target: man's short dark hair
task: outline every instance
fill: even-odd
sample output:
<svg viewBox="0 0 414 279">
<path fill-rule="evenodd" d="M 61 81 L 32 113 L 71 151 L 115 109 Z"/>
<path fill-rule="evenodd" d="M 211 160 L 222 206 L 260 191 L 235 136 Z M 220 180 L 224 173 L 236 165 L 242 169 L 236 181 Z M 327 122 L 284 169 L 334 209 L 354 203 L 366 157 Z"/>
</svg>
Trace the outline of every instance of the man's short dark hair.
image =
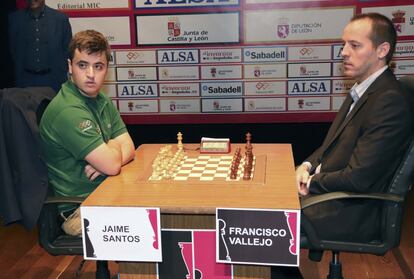
<svg viewBox="0 0 414 279">
<path fill-rule="evenodd" d="M 110 47 L 107 40 L 100 32 L 93 30 L 85 30 L 79 32 L 74 35 L 69 45 L 69 56 L 70 60 L 74 60 L 73 59 L 76 49 L 81 52 L 81 51 L 85 51 L 89 54 L 99 53 L 104 52 L 109 63 L 111 56 L 110 51 Z"/>
<path fill-rule="evenodd" d="M 377 13 L 365 13 L 363 14 L 358 14 L 354 16 L 351 20 L 351 22 L 359 20 L 368 19 L 372 22 L 370 38 L 374 46 L 377 47 L 384 42 L 388 42 L 390 45 L 390 49 L 386 57 L 386 63 L 389 64 L 393 56 L 395 50 L 397 35 L 393 22 L 387 17 L 381 14 Z"/>
</svg>

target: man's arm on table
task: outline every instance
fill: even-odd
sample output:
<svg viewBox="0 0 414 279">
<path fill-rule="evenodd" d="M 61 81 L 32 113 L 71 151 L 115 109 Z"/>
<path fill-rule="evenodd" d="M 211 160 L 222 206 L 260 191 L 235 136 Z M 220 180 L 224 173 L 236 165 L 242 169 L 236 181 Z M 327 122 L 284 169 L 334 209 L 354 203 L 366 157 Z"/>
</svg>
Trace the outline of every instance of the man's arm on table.
<svg viewBox="0 0 414 279">
<path fill-rule="evenodd" d="M 98 176 L 102 174 L 111 175 L 117 175 L 120 171 L 122 166 L 126 164 L 131 161 L 134 157 L 134 145 L 130 136 L 128 133 L 124 133 L 115 138 L 108 141 L 108 143 L 103 143 L 88 154 L 85 159 L 89 164 L 85 168 L 85 173 L 90 180 L 94 180 Z"/>
</svg>

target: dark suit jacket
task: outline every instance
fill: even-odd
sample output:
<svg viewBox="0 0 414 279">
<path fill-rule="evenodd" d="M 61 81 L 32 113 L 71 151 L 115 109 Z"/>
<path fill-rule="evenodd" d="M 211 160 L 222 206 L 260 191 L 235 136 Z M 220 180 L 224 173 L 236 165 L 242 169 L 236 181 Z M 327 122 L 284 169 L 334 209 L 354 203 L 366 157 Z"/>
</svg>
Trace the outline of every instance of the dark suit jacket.
<svg viewBox="0 0 414 279">
<path fill-rule="evenodd" d="M 44 109 L 54 96 L 55 94 L 51 88 L 45 87 L 40 87 L 36 88 L 27 88 L 23 89 L 17 88 L 6 89 L 0 90 L 0 210 L 0 215 L 3 222 L 7 224 L 18 222 L 24 225 L 27 229 L 31 229 L 35 226 L 48 190 L 48 175 L 46 165 L 43 161 L 40 142 L 40 137 L 38 131 L 38 121 Z"/>
<path fill-rule="evenodd" d="M 339 191 L 364 192 L 384 192 L 413 136 L 414 122 L 414 106 L 412 96 L 402 89 L 400 84 L 395 78 L 391 70 L 387 69 L 369 87 L 347 117 L 346 116 L 352 99 L 349 95 L 345 100 L 329 130 L 322 146 L 313 153 L 306 161 L 310 161 L 314 169 L 322 163 L 321 172 L 312 178 L 310 186 L 310 194 L 316 194 Z M 320 235 L 327 239 L 350 239 L 371 240 L 380 237 L 377 233 L 380 219 L 379 203 L 373 202 L 341 201 L 343 202 L 330 202 L 320 206 L 304 210 L 304 214 L 314 226 Z"/>
<path fill-rule="evenodd" d="M 68 49 L 69 43 L 72 37 L 72 32 L 68 17 L 64 14 L 54 9 L 45 6 L 45 19 L 47 20 L 48 32 L 48 49 L 49 59 L 51 66 L 50 79 L 52 84 L 45 84 L 41 86 L 51 86 L 57 93 L 61 86 L 67 79 L 67 69 Z M 28 32 L 24 19 L 26 10 L 18 10 L 9 15 L 9 39 L 10 49 L 13 65 L 14 63 L 14 71 L 16 87 L 22 87 L 33 86 L 36 84 L 30 84 L 30 80 L 27 80 L 34 77 L 29 75 L 24 70 L 24 54 L 26 50 L 26 46 L 24 33 Z"/>
</svg>

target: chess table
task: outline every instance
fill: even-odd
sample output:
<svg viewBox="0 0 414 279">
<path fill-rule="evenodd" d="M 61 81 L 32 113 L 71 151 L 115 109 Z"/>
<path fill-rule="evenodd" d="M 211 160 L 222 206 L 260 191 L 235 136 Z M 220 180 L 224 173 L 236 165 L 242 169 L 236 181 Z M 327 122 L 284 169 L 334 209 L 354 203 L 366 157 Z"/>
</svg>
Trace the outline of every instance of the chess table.
<svg viewBox="0 0 414 279">
<path fill-rule="evenodd" d="M 159 207 L 161 212 L 161 227 L 172 229 L 215 229 L 215 208 L 225 208 L 280 209 L 296 210 L 301 209 L 295 183 L 295 172 L 291 144 L 253 144 L 253 153 L 255 157 L 255 161 L 252 179 L 247 181 L 240 179 L 232 182 L 222 178 L 214 178 L 208 181 L 195 178 L 179 180 L 174 179 L 154 181 L 149 179 L 152 169 L 152 164 L 158 152 L 166 144 L 144 144 L 137 149 L 134 161 L 122 167 L 122 171 L 119 175 L 107 178 L 84 202 L 82 206 L 122 206 Z M 151 263 L 119 263 L 120 278 L 156 278 L 156 265 Z M 234 278 L 270 278 L 270 268 L 266 266 L 240 265 L 234 265 Z M 184 148 L 188 154 L 188 158 L 199 158 L 198 144 L 184 144 Z M 244 144 L 231 144 L 233 152 L 239 146 L 244 151 Z M 231 156 L 231 154 L 207 155 L 214 157 Z"/>
</svg>

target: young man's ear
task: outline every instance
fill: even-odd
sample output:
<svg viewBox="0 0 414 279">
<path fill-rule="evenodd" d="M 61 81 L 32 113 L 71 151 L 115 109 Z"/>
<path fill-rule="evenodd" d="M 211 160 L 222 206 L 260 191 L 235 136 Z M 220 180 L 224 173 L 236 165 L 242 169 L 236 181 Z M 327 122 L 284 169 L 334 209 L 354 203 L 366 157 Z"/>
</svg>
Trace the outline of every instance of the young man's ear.
<svg viewBox="0 0 414 279">
<path fill-rule="evenodd" d="M 390 46 L 389 42 L 382 42 L 377 48 L 377 54 L 379 59 L 385 59 L 390 50 Z"/>
<path fill-rule="evenodd" d="M 69 74 L 72 74 L 72 67 L 71 62 L 73 62 L 69 59 L 67 59 L 68 65 L 68 70 Z"/>
</svg>

